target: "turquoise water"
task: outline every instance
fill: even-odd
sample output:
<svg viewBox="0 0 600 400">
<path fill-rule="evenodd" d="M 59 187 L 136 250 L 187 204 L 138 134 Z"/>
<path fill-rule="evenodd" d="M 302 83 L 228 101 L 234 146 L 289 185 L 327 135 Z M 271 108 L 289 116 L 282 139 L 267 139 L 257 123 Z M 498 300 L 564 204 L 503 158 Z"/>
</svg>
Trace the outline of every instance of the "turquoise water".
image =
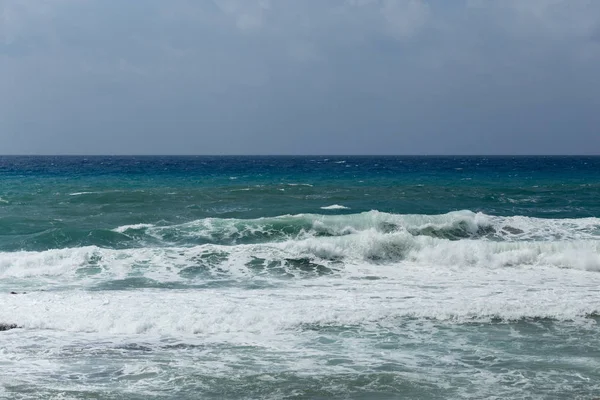
<svg viewBox="0 0 600 400">
<path fill-rule="evenodd" d="M 0 157 L 0 322 L 20 327 L 0 333 L 0 398 L 253 398 L 445 399 L 450 398 L 591 398 L 600 394 L 600 158 L 588 157 Z"/>
</svg>

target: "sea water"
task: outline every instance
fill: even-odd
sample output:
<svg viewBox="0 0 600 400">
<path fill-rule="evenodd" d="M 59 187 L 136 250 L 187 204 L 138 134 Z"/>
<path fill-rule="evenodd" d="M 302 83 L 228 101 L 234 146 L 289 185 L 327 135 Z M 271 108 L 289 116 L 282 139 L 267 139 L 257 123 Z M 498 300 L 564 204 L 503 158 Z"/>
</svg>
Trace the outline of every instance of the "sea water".
<svg viewBox="0 0 600 400">
<path fill-rule="evenodd" d="M 600 158 L 562 157 L 0 157 L 0 323 L 19 325 L 0 334 L 0 398 L 115 399 L 191 398 L 296 399 L 479 399 L 483 398 L 588 399 L 600 395 Z"/>
</svg>

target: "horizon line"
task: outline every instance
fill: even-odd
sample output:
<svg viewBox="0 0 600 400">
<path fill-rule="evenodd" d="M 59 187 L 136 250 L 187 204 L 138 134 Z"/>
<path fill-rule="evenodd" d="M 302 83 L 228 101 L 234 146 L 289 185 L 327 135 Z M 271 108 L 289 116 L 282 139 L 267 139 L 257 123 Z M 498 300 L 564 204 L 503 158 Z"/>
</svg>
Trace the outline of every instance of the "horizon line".
<svg viewBox="0 0 600 400">
<path fill-rule="evenodd" d="M 67 153 L 54 154 L 42 153 L 15 153 L 13 154 L 0 154 L 0 157 L 600 157 L 600 153 L 592 154 L 571 153 L 563 154 L 484 154 L 477 154 L 473 153 L 465 154 L 438 154 L 434 153 L 428 154 L 360 154 L 356 153 L 344 154 L 288 154 L 284 153 L 280 154 L 254 154 L 250 153 L 246 154 L 192 154 L 172 153 L 162 154 L 158 153 L 154 154 L 147 153 L 141 154 L 113 154 L 107 153 L 103 154 Z"/>
<path fill-rule="evenodd" d="M 49 154 L 0 154 L 0 157 L 600 157 L 600 153 L 596 154 L 175 154 L 99 154 L 80 154 L 76 153 L 58 154 Z"/>
</svg>

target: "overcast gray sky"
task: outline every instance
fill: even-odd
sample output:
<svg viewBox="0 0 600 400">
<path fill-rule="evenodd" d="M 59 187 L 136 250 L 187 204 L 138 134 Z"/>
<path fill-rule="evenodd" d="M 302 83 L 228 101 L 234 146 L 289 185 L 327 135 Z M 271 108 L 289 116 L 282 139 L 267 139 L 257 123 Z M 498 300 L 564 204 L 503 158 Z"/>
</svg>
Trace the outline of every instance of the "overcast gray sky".
<svg viewBox="0 0 600 400">
<path fill-rule="evenodd" d="M 0 0 L 0 154 L 600 154 L 600 0 Z"/>
</svg>

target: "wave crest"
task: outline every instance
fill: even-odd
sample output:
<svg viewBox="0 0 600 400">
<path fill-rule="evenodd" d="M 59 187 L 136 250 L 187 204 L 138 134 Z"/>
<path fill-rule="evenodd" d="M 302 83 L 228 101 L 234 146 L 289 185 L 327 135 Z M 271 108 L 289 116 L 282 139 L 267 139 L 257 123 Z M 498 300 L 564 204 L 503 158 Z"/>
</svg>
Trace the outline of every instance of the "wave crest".
<svg viewBox="0 0 600 400">
<path fill-rule="evenodd" d="M 474 239 L 487 239 L 497 241 L 542 241 L 600 239 L 600 218 L 570 219 L 543 219 L 520 216 L 506 217 L 493 216 L 469 211 L 458 211 L 440 215 L 405 215 L 371 211 L 356 214 L 338 215 L 303 214 L 253 219 L 233 219 L 207 218 L 178 225 L 164 226 L 140 224 L 118 227 L 113 231 L 125 234 L 138 235 L 142 234 L 172 244 L 200 244 L 204 243 L 227 244 L 237 244 L 267 242 L 280 242 L 288 240 L 302 240 L 310 237 L 343 236 L 369 230 L 385 233 L 396 232 L 405 232 L 415 236 L 424 236 L 451 240 Z"/>
</svg>

